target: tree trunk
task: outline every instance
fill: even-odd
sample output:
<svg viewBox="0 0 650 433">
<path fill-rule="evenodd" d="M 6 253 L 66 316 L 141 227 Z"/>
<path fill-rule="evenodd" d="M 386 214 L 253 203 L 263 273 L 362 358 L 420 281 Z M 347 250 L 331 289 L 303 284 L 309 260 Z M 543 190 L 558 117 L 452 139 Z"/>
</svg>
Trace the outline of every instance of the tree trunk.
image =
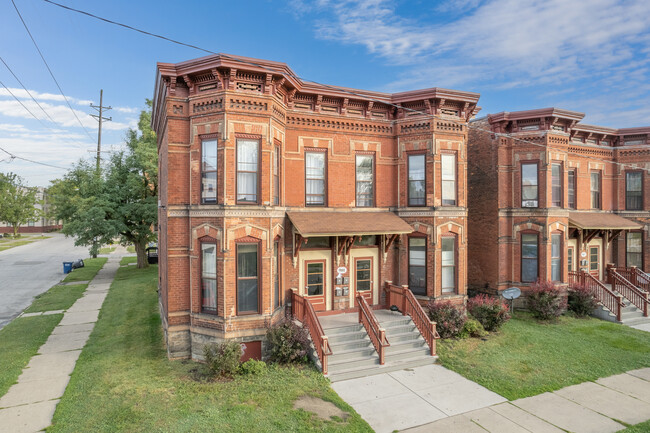
<svg viewBox="0 0 650 433">
<path fill-rule="evenodd" d="M 149 266 L 147 258 L 146 249 L 146 244 L 143 240 L 139 242 L 134 242 L 134 246 L 137 254 L 137 268 L 145 268 Z"/>
<path fill-rule="evenodd" d="M 13 237 L 16 238 L 18 237 L 18 232 L 19 226 L 18 224 L 14 224 L 13 227 Z"/>
</svg>

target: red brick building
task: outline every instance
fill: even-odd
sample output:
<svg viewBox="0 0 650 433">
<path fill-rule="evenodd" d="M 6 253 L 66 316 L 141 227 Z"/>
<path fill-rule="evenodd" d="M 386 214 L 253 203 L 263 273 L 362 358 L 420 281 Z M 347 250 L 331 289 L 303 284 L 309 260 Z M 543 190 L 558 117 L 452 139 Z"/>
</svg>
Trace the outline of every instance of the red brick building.
<svg viewBox="0 0 650 433">
<path fill-rule="evenodd" d="M 386 282 L 409 286 L 420 302 L 443 298 L 464 302 L 467 284 L 467 122 L 475 111 L 479 94 L 435 88 L 391 94 L 349 89 L 303 82 L 284 63 L 222 55 L 215 55 L 175 64 L 159 63 L 154 98 L 152 125 L 158 136 L 160 175 L 159 219 L 160 307 L 170 357 L 202 357 L 203 343 L 233 338 L 246 344 L 248 356 L 260 356 L 267 325 L 281 319 L 293 292 L 309 300 L 319 315 L 355 309 L 355 294 L 360 293 L 375 307 L 384 305 Z"/>
<path fill-rule="evenodd" d="M 498 113 L 473 121 L 470 129 L 468 149 L 469 207 L 469 287 L 493 293 L 512 286 L 525 288 L 538 279 L 568 283 L 569 272 L 584 270 L 601 280 L 605 279 L 606 265 L 612 263 L 620 267 L 636 266 L 650 271 L 650 241 L 648 234 L 650 223 L 650 175 L 650 128 L 615 129 L 581 124 L 582 113 L 550 108 L 536 110 Z"/>
</svg>

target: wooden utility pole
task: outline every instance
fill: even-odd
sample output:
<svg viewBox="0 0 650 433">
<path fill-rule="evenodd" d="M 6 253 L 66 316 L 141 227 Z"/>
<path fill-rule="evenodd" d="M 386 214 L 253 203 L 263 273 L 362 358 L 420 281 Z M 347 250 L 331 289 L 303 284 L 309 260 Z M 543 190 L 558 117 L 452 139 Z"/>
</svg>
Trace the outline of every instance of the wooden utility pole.
<svg viewBox="0 0 650 433">
<path fill-rule="evenodd" d="M 112 117 L 108 118 L 103 117 L 103 110 L 109 110 L 113 108 L 111 106 L 105 107 L 103 105 L 103 88 L 100 91 L 100 102 L 99 106 L 97 106 L 90 104 L 91 108 L 98 110 L 98 114 L 91 114 L 91 116 L 98 120 L 99 124 L 98 133 L 97 154 L 96 161 L 96 169 L 98 173 L 100 169 L 101 139 L 102 129 L 102 125 L 103 121 L 112 121 Z"/>
</svg>

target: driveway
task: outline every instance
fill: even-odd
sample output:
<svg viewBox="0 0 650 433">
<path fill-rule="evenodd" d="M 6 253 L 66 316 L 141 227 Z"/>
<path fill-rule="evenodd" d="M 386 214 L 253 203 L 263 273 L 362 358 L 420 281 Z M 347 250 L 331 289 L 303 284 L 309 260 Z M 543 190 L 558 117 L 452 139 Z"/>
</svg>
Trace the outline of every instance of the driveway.
<svg viewBox="0 0 650 433">
<path fill-rule="evenodd" d="M 52 238 L 9 249 L 0 252 L 0 330 L 30 305 L 34 297 L 46 291 L 61 280 L 64 276 L 62 270 L 62 262 L 88 257 L 88 247 L 74 247 L 74 238 L 67 238 L 63 235 L 58 233 L 51 233 Z"/>
</svg>

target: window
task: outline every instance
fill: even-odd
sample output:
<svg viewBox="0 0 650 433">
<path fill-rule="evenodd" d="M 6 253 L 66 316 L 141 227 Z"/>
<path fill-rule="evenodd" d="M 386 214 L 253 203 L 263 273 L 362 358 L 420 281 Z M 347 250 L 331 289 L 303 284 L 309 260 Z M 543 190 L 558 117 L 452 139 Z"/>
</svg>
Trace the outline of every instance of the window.
<svg viewBox="0 0 650 433">
<path fill-rule="evenodd" d="M 306 239 L 306 244 L 303 245 L 303 248 L 307 249 L 308 248 L 330 248 L 330 238 L 328 237 L 311 237 Z"/>
<path fill-rule="evenodd" d="M 246 314 L 257 313 L 259 309 L 258 306 L 259 301 L 258 290 L 259 285 L 258 268 L 258 243 L 239 243 L 237 247 L 237 306 L 238 314 Z"/>
<path fill-rule="evenodd" d="M 422 295 L 426 295 L 426 237 L 410 237 L 408 242 L 409 254 L 409 289 L 415 294 Z"/>
<path fill-rule="evenodd" d="M 626 264 L 628 267 L 635 266 L 639 268 L 643 268 L 643 258 L 642 251 L 643 253 L 642 242 L 642 232 L 628 232 L 626 238 Z"/>
<path fill-rule="evenodd" d="M 217 305 L 216 298 L 217 294 L 216 255 L 216 243 L 201 242 L 201 278 L 201 307 L 203 312 L 216 313 L 217 311 Z"/>
<path fill-rule="evenodd" d="M 326 152 L 318 151 L 320 152 L 305 152 L 305 200 L 307 206 L 324 206 L 326 202 Z"/>
<path fill-rule="evenodd" d="M 576 170 L 574 169 L 568 171 L 568 207 L 576 210 Z"/>
<path fill-rule="evenodd" d="M 442 154 L 441 157 L 442 199 L 442 205 L 447 205 L 456 206 L 456 154 Z"/>
<path fill-rule="evenodd" d="M 29 227 L 33 227 L 35 226 L 35 222 L 34 220 L 30 220 L 29 222 L 28 220 L 28 225 Z"/>
<path fill-rule="evenodd" d="M 557 207 L 562 207 L 562 189 L 561 168 L 561 164 L 552 164 L 551 168 L 552 170 L 552 206 Z"/>
<path fill-rule="evenodd" d="M 561 246 L 562 242 L 560 234 L 551 234 L 551 281 L 562 281 L 561 256 Z"/>
<path fill-rule="evenodd" d="M 237 141 L 237 202 L 242 203 L 253 204 L 258 203 L 258 174 L 259 166 L 258 162 L 259 152 L 259 144 L 258 140 L 239 139 Z"/>
<path fill-rule="evenodd" d="M 522 282 L 535 282 L 538 278 L 538 234 L 521 234 L 521 278 Z"/>
<path fill-rule="evenodd" d="M 273 205 L 280 205 L 280 146 L 275 146 L 275 152 L 273 162 Z"/>
<path fill-rule="evenodd" d="M 280 275 L 279 245 L 279 241 L 274 242 L 273 258 L 274 276 L 273 274 L 274 286 L 274 307 L 277 308 L 281 305 Z"/>
<path fill-rule="evenodd" d="M 311 262 L 313 263 L 307 263 L 306 273 L 307 271 L 306 280 L 306 295 L 309 296 L 323 295 L 324 285 L 325 281 L 324 276 L 324 262 Z"/>
<path fill-rule="evenodd" d="M 374 206 L 374 155 L 356 155 L 356 207 L 370 207 Z"/>
<path fill-rule="evenodd" d="M 356 259 L 356 291 L 369 291 L 371 288 L 371 259 Z"/>
<path fill-rule="evenodd" d="M 356 246 L 376 246 L 377 242 L 376 235 L 362 235 L 354 241 L 353 245 Z"/>
<path fill-rule="evenodd" d="M 207 140 L 202 141 L 202 148 L 201 181 L 201 199 L 202 203 L 216 203 L 217 199 L 217 139 Z"/>
<path fill-rule="evenodd" d="M 425 173 L 426 159 L 425 154 L 408 155 L 408 206 L 425 206 L 426 202 L 426 186 Z"/>
<path fill-rule="evenodd" d="M 574 249 L 572 248 L 568 248 L 567 251 L 567 265 L 568 271 L 574 271 Z"/>
<path fill-rule="evenodd" d="M 590 271 L 598 271 L 599 267 L 599 261 L 598 254 L 599 248 L 597 247 L 591 247 L 590 250 Z"/>
<path fill-rule="evenodd" d="M 594 209 L 601 209 L 601 194 L 600 190 L 601 178 L 601 172 L 591 172 L 590 176 L 591 190 L 591 207 Z"/>
<path fill-rule="evenodd" d="M 643 173 L 639 171 L 632 172 L 626 172 L 626 210 L 643 210 L 643 188 L 642 183 L 643 177 Z"/>
<path fill-rule="evenodd" d="M 522 200 L 522 207 L 538 207 L 538 165 L 535 163 L 531 164 L 521 164 L 521 178 Z"/>
<path fill-rule="evenodd" d="M 442 268 L 442 292 L 445 293 L 455 292 L 456 286 L 455 245 L 456 247 L 455 237 L 442 237 L 441 243 L 442 249 L 442 258 L 441 262 Z"/>
</svg>

